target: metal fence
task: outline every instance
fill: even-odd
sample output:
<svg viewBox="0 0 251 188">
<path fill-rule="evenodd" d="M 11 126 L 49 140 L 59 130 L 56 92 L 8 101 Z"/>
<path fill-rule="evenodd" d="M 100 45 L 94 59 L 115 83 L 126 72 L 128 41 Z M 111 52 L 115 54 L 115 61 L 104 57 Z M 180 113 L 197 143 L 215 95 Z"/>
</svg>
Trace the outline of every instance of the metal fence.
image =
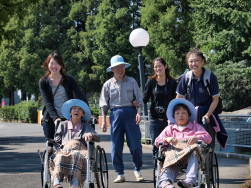
<svg viewBox="0 0 251 188">
<path fill-rule="evenodd" d="M 217 143 L 216 145 L 216 150 L 220 151 L 229 152 L 240 153 L 244 153 L 251 154 L 251 115 L 220 115 L 220 118 L 228 134 L 228 138 L 227 145 L 225 149 L 220 148 L 220 147 Z"/>
<path fill-rule="evenodd" d="M 222 122 L 227 132 L 229 137 L 228 139 L 226 148 L 222 149 L 216 141 L 216 145 L 215 150 L 218 151 L 230 152 L 239 153 L 244 153 L 251 154 L 251 115 L 219 115 Z M 142 120 L 140 126 L 142 135 L 142 139 L 144 139 L 147 144 L 151 144 L 150 127 L 150 123 L 147 119 L 149 118 L 147 116 L 143 122 Z"/>
</svg>

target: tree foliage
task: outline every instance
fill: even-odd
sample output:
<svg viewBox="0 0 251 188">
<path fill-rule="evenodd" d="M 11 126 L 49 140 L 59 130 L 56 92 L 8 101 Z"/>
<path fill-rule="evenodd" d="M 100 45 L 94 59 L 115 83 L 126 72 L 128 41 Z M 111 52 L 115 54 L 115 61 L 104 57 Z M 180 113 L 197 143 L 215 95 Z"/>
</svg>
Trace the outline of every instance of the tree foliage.
<svg viewBox="0 0 251 188">
<path fill-rule="evenodd" d="M 221 89 L 221 93 L 223 100 L 223 106 L 224 110 L 232 111 L 241 109 L 250 105 L 251 103 L 251 89 L 250 85 L 251 75 L 251 61 L 242 61 L 238 63 L 234 63 L 231 61 L 216 66 L 215 74 L 217 75 L 219 83 Z"/>
<path fill-rule="evenodd" d="M 184 70 L 186 65 L 184 60 L 185 54 L 188 50 L 193 44 L 191 32 L 192 27 L 190 23 L 191 17 L 190 19 L 191 10 L 189 6 L 189 1 L 183 0 L 179 1 L 163 0 L 146 0 L 142 2 L 144 6 L 143 6 L 141 10 L 142 14 L 141 21 L 142 26 L 148 31 L 151 39 L 148 49 L 151 59 L 155 58 L 156 56 L 160 56 L 164 58 L 167 62 L 172 71 L 172 75 L 176 75 L 181 74 Z"/>
<path fill-rule="evenodd" d="M 28 7 L 36 3 L 39 0 L 1 0 L 0 3 L 0 13 L 1 11 L 0 18 L 0 39 L 4 37 L 9 39 L 14 37 L 14 36 L 16 32 L 15 31 L 9 32 L 11 31 L 6 31 L 4 28 L 11 18 L 14 17 L 20 19 L 21 21 L 27 12 L 27 7 Z M 19 23 L 20 22 L 16 23 L 19 24 Z"/>
<path fill-rule="evenodd" d="M 191 0 L 191 6 L 193 9 L 191 16 L 194 27 L 194 40 L 197 46 L 201 48 L 207 55 L 211 57 L 211 62 L 214 64 L 219 64 L 232 60 L 236 62 L 246 59 L 250 59 L 251 52 L 250 49 L 251 40 L 250 36 L 251 28 L 251 0 L 239 0 L 235 1 L 225 0 L 216 0 L 212 1 L 204 0 Z"/>
<path fill-rule="evenodd" d="M 100 86 L 110 75 L 106 73 L 106 68 L 110 66 L 110 60 L 112 56 L 119 54 L 123 56 L 126 62 L 132 63 L 130 69 L 133 73 L 131 74 L 137 75 L 138 69 L 136 68 L 137 64 L 137 56 L 136 52 L 132 47 L 129 42 L 129 36 L 134 27 L 138 27 L 139 21 L 138 9 L 134 9 L 140 5 L 137 1 L 117 0 L 113 1 L 107 0 L 103 0 L 100 4 L 98 8 L 98 12 L 96 16 L 95 15 L 93 37 L 95 48 L 92 53 L 93 61 L 95 64 L 92 68 L 94 73 L 90 75 L 92 80 L 99 80 Z"/>
<path fill-rule="evenodd" d="M 150 42 L 148 46 L 143 48 L 144 63 L 149 64 L 157 56 L 163 57 L 171 69 L 171 73 L 175 78 L 186 69 L 185 55 L 192 47 L 197 46 L 205 53 L 209 62 L 208 68 L 216 73 L 220 83 L 225 109 L 233 109 L 251 105 L 249 100 L 245 98 L 245 106 L 235 99 L 240 95 L 246 96 L 251 87 L 247 82 L 250 81 L 250 64 L 246 63 L 245 68 L 241 66 L 239 62 L 249 62 L 251 53 L 251 40 L 250 36 L 251 18 L 251 2 L 247 0 L 216 0 L 212 1 L 204 0 L 129 0 L 61 0 L 1 0 L 0 5 L 0 36 L 1 40 L 0 47 L 0 96 L 9 97 L 11 92 L 21 89 L 23 94 L 32 94 L 39 95 L 38 81 L 45 71 L 40 67 L 49 53 L 58 52 L 63 56 L 66 67 L 66 73 L 74 77 L 84 93 L 100 92 L 102 84 L 113 74 L 106 73 L 106 68 L 110 66 L 110 58 L 117 54 L 122 55 L 126 61 L 132 66 L 127 70 L 127 74 L 134 77 L 139 81 L 138 66 L 138 51 L 132 47 L 129 41 L 129 36 L 133 29 L 141 27 L 147 30 L 150 36 Z M 238 92 L 227 92 L 227 88 L 235 88 L 237 79 L 241 80 L 238 86 Z M 243 76 L 242 81 L 239 76 Z"/>
</svg>

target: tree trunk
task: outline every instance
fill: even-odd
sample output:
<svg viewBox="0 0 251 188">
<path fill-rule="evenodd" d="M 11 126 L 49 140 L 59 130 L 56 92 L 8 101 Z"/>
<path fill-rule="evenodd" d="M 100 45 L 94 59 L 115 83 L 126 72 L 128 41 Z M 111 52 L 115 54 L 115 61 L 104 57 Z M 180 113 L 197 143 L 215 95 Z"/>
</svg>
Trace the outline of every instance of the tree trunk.
<svg viewBox="0 0 251 188">
<path fill-rule="evenodd" d="M 37 93 L 33 95 L 35 96 L 34 99 L 36 101 L 38 101 L 38 94 Z"/>
<path fill-rule="evenodd" d="M 15 91 L 13 86 L 10 90 L 9 101 L 9 106 L 13 106 L 14 104 L 14 93 Z"/>
<path fill-rule="evenodd" d="M 24 101 L 26 100 L 27 95 L 25 91 L 21 91 L 21 100 Z"/>
</svg>

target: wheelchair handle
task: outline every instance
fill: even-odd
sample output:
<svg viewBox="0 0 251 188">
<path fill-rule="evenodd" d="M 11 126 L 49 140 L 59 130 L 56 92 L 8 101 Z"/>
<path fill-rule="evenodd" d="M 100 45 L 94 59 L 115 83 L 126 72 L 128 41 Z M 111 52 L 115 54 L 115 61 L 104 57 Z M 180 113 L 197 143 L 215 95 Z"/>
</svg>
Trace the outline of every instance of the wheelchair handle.
<svg viewBox="0 0 251 188">
<path fill-rule="evenodd" d="M 203 125 L 206 125 L 207 124 L 205 116 L 202 120 Z"/>
</svg>

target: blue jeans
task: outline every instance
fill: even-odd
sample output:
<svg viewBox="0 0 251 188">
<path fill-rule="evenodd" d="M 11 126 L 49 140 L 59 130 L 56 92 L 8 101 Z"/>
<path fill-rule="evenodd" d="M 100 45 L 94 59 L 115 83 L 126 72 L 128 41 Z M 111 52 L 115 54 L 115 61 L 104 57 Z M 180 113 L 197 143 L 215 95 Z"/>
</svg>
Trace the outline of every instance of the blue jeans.
<svg viewBox="0 0 251 188">
<path fill-rule="evenodd" d="M 155 140 L 166 127 L 168 124 L 167 119 L 162 120 L 156 119 L 150 119 L 150 132 L 152 141 L 153 149 L 153 155 L 154 157 L 158 150 L 158 148 L 154 145 L 155 141 Z"/>
<path fill-rule="evenodd" d="M 114 168 L 116 172 L 120 175 L 124 174 L 123 154 L 124 138 L 124 134 L 126 135 L 126 139 L 128 147 L 129 147 L 132 158 L 135 167 L 134 171 L 135 170 L 139 171 L 141 168 L 143 163 L 142 160 L 142 155 L 141 134 L 139 125 L 136 124 L 136 116 L 137 110 L 133 107 L 120 107 L 122 108 L 118 108 L 112 109 L 110 116 L 111 128 L 111 153 L 112 163 Z"/>
</svg>

